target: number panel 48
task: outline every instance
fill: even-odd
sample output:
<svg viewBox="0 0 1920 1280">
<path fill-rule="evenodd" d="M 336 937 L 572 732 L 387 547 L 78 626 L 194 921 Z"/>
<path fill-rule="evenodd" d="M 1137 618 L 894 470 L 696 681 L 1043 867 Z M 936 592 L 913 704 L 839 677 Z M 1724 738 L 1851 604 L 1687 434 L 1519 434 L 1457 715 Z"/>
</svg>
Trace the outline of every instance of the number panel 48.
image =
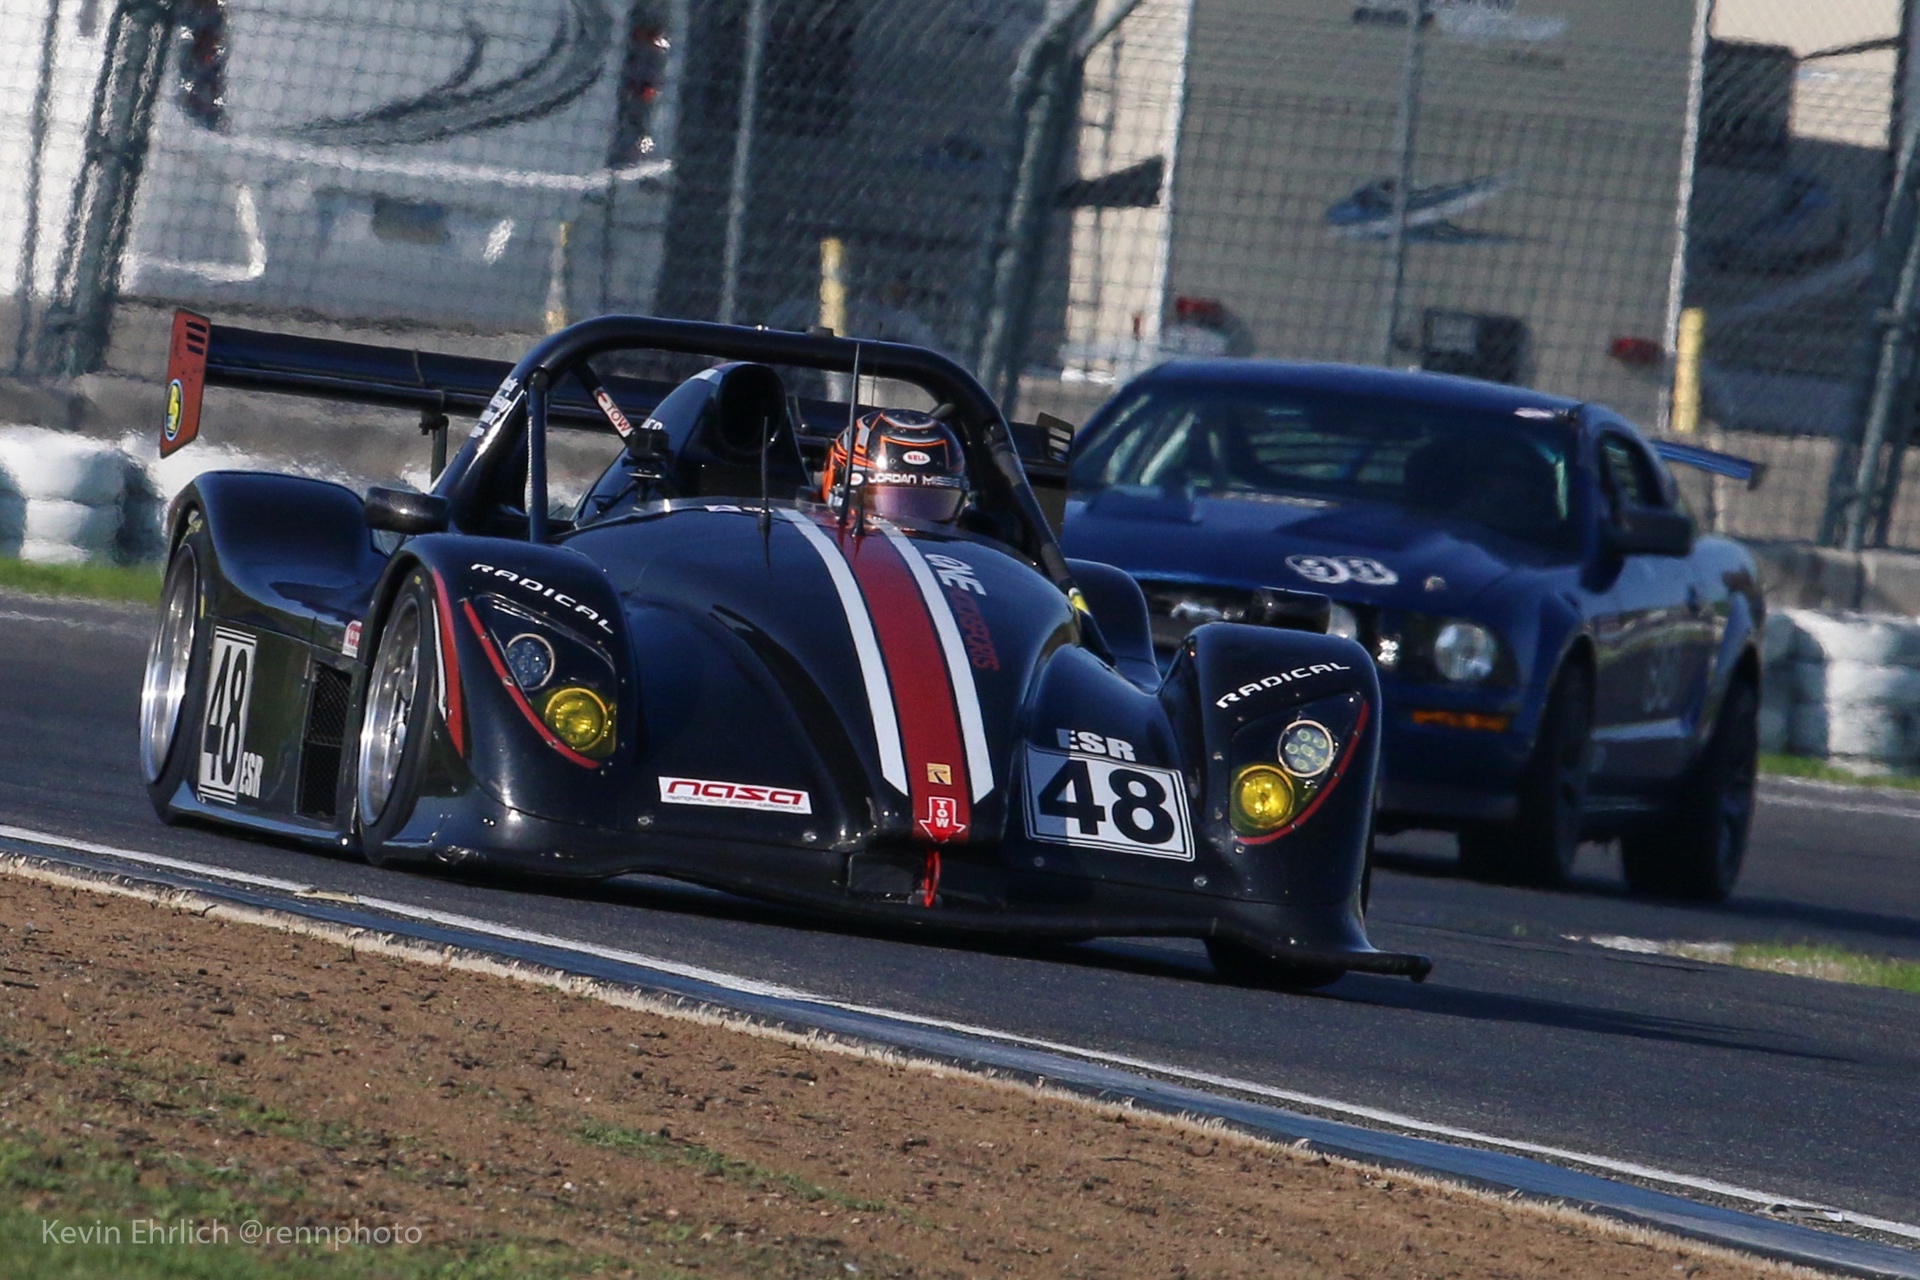
<svg viewBox="0 0 1920 1280">
<path fill-rule="evenodd" d="M 1026 810 L 1028 835 L 1036 840 L 1186 861 L 1193 861 L 1194 853 L 1183 782 L 1178 772 L 1126 761 L 1049 750 L 1029 745 L 1026 754 Z"/>
</svg>

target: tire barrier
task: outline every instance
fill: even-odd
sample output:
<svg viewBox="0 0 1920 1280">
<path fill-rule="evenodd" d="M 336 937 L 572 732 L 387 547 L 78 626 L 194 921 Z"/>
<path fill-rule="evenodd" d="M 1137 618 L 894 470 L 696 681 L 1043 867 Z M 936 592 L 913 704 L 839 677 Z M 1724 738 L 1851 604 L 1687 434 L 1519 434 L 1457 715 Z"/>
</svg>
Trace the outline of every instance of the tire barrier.
<svg viewBox="0 0 1920 1280">
<path fill-rule="evenodd" d="M 1893 615 L 1823 613 L 1810 610 L 1786 609 L 1770 614 L 1762 652 L 1766 665 L 1761 732 L 1763 749 L 1818 757 L 1861 772 L 1912 772 L 1920 767 L 1920 620 Z"/>
<path fill-rule="evenodd" d="M 117 558 L 124 519 L 124 506 L 133 465 L 121 451 L 102 442 L 40 427 L 0 427 L 0 554 L 51 564 Z"/>
</svg>

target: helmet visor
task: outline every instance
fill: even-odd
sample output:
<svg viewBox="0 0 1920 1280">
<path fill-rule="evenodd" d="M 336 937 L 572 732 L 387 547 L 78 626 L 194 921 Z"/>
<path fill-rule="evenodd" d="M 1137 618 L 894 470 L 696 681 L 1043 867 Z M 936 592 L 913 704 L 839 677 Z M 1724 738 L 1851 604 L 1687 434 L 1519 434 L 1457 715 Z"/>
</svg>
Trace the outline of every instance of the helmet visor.
<svg viewBox="0 0 1920 1280">
<path fill-rule="evenodd" d="M 958 515 L 965 497 L 965 490 L 957 486 L 873 484 L 865 488 L 864 501 L 868 511 L 884 519 L 902 519 L 933 523 L 951 523 Z"/>
</svg>

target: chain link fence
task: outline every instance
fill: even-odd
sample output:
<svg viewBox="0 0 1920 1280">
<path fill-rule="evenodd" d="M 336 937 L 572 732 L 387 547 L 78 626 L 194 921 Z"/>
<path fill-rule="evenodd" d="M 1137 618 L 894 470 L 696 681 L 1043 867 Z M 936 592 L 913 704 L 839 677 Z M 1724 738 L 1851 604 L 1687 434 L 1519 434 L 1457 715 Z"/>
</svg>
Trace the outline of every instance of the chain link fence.
<svg viewBox="0 0 1920 1280">
<path fill-rule="evenodd" d="M 1122 380 L 1168 356 L 1221 354 L 1410 365 L 1519 382 L 1612 404 L 1646 424 L 1775 464 L 1759 491 L 1697 485 L 1691 500 L 1712 525 L 1743 537 L 1920 546 L 1905 340 L 1920 258 L 1909 265 L 1916 165 L 1903 164 L 1901 0 L 1458 0 L 0 0 L 0 171 L 0 273 L 15 376 L 155 375 L 170 307 L 331 334 L 404 331 L 411 344 L 503 354 L 564 321 L 614 309 L 846 332 L 930 344 L 970 364 L 1025 417 L 1044 409 L 1078 422 Z"/>
</svg>

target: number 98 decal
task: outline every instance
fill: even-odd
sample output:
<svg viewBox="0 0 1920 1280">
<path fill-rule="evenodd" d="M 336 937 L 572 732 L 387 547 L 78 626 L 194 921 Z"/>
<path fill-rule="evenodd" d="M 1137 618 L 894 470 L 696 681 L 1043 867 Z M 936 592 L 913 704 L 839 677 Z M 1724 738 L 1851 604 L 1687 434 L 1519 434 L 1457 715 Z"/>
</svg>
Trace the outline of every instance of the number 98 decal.
<svg viewBox="0 0 1920 1280">
<path fill-rule="evenodd" d="M 1183 783 L 1177 771 L 1027 746 L 1027 833 L 1036 840 L 1189 861 L 1194 857 Z"/>
</svg>

